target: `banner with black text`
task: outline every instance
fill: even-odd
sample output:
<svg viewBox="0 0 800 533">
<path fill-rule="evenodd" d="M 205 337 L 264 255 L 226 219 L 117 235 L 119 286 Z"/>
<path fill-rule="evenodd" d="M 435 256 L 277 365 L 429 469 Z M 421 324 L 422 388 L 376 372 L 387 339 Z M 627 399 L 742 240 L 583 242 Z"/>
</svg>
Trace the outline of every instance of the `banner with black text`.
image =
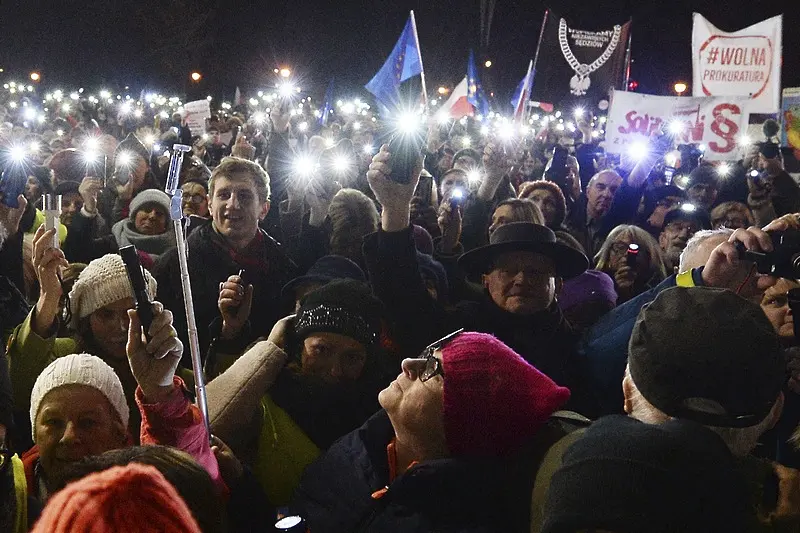
<svg viewBox="0 0 800 533">
<path fill-rule="evenodd" d="M 698 13 L 694 13 L 692 45 L 693 59 L 693 96 L 744 96 L 753 98 L 752 113 L 778 113 L 780 108 L 782 34 L 782 15 L 776 16 L 735 32 L 728 33 L 720 30 Z"/>
</svg>

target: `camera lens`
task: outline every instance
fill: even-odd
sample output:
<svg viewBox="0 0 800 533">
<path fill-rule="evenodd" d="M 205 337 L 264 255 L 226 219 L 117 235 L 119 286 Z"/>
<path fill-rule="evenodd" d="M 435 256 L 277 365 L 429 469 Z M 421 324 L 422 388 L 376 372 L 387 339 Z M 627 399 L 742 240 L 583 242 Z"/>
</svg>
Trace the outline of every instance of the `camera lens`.
<svg viewBox="0 0 800 533">
<path fill-rule="evenodd" d="M 792 255 L 789 263 L 791 267 L 791 270 L 795 279 L 800 278 L 800 252 Z"/>
</svg>

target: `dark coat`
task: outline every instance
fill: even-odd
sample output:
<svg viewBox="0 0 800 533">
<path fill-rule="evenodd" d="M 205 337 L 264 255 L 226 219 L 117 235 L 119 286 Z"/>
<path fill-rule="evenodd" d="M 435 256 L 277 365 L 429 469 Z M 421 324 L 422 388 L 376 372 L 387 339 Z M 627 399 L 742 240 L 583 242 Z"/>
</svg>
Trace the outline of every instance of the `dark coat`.
<svg viewBox="0 0 800 533">
<path fill-rule="evenodd" d="M 305 518 L 311 533 L 362 532 L 444 532 L 467 531 L 527 532 L 535 468 L 511 468 L 516 459 L 448 459 L 425 461 L 414 466 L 390 483 L 387 446 L 394 437 L 394 431 L 385 412 L 380 411 L 366 422 L 362 427 L 339 440 L 318 460 L 307 468 L 300 485 L 292 511 Z M 386 491 L 379 499 L 371 495 L 386 487 Z"/>
<path fill-rule="evenodd" d="M 222 326 L 217 305 L 220 283 L 226 281 L 229 276 L 238 274 L 240 269 L 246 269 L 245 279 L 254 286 L 253 304 L 249 319 L 250 329 L 242 343 L 247 343 L 261 336 L 267 336 L 275 322 L 287 314 L 280 297 L 282 287 L 296 275 L 294 265 L 283 253 L 281 245 L 261 230 L 263 241 L 263 253 L 261 260 L 269 267 L 261 271 L 255 271 L 237 263 L 226 249 L 217 243 L 224 242 L 222 237 L 215 233 L 210 219 L 191 232 L 187 239 L 189 273 L 201 354 L 205 354 L 211 340 L 215 335 L 211 327 L 213 320 L 217 329 Z M 186 347 L 185 354 L 188 358 L 187 329 L 177 248 L 163 254 L 152 271 L 158 283 L 158 300 L 173 312 L 175 327 Z"/>
<path fill-rule="evenodd" d="M 591 393 L 584 385 L 583 371 L 576 356 L 578 337 L 556 304 L 537 314 L 524 316 L 512 314 L 501 309 L 486 295 L 477 302 L 462 301 L 453 309 L 447 309 L 430 297 L 423 284 L 410 228 L 400 232 L 390 233 L 380 231 L 365 238 L 364 253 L 370 280 L 376 296 L 383 301 L 395 329 L 395 335 L 405 356 L 415 357 L 430 343 L 459 328 L 491 334 L 495 336 L 560 385 L 570 388 L 573 394 L 567 408 L 592 417 L 594 411 Z"/>
</svg>

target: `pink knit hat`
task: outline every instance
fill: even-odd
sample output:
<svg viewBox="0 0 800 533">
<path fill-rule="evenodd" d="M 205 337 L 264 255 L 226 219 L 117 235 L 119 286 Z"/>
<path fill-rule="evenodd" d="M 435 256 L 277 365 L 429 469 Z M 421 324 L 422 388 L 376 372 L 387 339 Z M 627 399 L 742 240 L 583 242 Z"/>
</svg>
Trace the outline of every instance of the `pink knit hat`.
<svg viewBox="0 0 800 533">
<path fill-rule="evenodd" d="M 481 333 L 462 333 L 455 338 L 442 349 L 444 371 L 443 412 L 446 442 L 451 453 L 455 456 L 471 455 L 498 456 L 514 452 L 544 424 L 550 415 L 564 405 L 571 395 L 569 389 L 559 386 L 495 337 Z"/>
</svg>

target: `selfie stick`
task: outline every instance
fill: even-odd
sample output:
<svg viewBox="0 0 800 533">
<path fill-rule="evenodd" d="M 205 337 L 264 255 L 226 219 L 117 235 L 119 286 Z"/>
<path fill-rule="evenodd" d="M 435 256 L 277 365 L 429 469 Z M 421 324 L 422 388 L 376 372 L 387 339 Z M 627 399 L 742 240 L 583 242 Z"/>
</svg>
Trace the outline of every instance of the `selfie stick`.
<svg viewBox="0 0 800 533">
<path fill-rule="evenodd" d="M 189 344 L 195 383 L 196 401 L 202 415 L 207 432 L 211 437 L 204 375 L 201 361 L 196 321 L 194 312 L 187 257 L 188 251 L 182 221 L 183 217 L 182 206 L 182 190 L 179 184 L 180 172 L 185 152 L 190 152 L 191 146 L 175 144 L 171 155 L 165 190 L 166 194 L 171 197 L 170 214 L 174 227 L 176 238 L 181 278 L 181 283 L 187 321 Z"/>
</svg>

